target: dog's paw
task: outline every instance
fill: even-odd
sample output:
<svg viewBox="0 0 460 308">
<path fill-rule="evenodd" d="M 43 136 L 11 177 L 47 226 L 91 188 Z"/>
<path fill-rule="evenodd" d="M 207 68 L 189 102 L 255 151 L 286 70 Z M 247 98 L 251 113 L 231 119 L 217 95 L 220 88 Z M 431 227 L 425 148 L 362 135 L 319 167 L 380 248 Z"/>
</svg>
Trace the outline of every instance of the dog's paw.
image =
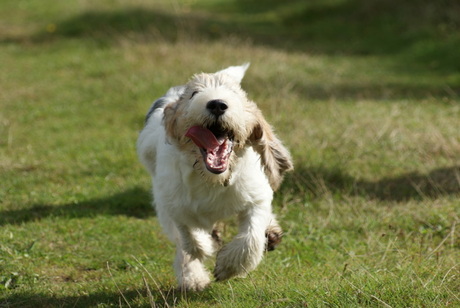
<svg viewBox="0 0 460 308">
<path fill-rule="evenodd" d="M 216 265 L 214 271 L 214 276 L 216 281 L 222 281 L 237 276 L 242 277 L 246 276 L 248 268 L 247 270 L 244 265 L 247 260 L 241 253 L 241 251 L 237 250 L 232 250 L 231 246 L 226 246 L 219 252 L 217 256 Z"/>
<path fill-rule="evenodd" d="M 222 281 L 226 280 L 235 276 L 244 276 L 241 272 L 243 269 L 240 267 L 235 267 L 228 264 L 224 264 L 221 262 L 216 264 L 216 266 L 214 270 L 214 276 L 216 281 Z"/>
<path fill-rule="evenodd" d="M 178 290 L 183 291 L 195 292 L 204 290 L 210 283 L 211 281 L 208 275 L 203 275 L 201 276 L 196 276 L 182 277 L 181 281 L 179 281 L 179 285 Z"/>
<path fill-rule="evenodd" d="M 266 231 L 266 243 L 265 250 L 268 251 L 273 251 L 276 247 L 279 243 L 280 245 L 283 235 L 282 229 L 277 226 L 270 226 Z"/>
</svg>

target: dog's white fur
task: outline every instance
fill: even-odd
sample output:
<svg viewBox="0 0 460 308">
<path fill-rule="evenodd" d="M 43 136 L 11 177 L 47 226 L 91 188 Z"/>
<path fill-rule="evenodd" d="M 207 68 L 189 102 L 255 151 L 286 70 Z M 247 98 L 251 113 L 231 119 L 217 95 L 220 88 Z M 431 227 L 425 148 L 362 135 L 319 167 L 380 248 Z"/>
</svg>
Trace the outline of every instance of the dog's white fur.
<svg viewBox="0 0 460 308">
<path fill-rule="evenodd" d="M 201 290 L 210 283 L 209 274 L 202 263 L 204 259 L 214 254 L 218 248 L 211 234 L 217 221 L 237 214 L 239 221 L 239 234 L 218 252 L 214 274 L 216 280 L 224 280 L 233 276 L 240 276 L 254 269 L 261 261 L 267 241 L 266 232 L 282 233 L 271 208 L 273 192 L 280 185 L 284 172 L 293 168 L 289 152 L 276 137 L 254 102 L 250 101 L 239 85 L 249 64 L 233 66 L 213 74 L 197 74 L 185 85 L 172 88 L 161 98 L 154 103 L 147 117 L 145 127 L 140 134 L 137 145 L 139 158 L 152 176 L 154 201 L 157 215 L 165 232 L 177 246 L 174 268 L 180 288 L 188 290 Z M 232 132 L 233 148 L 227 169 L 219 175 L 208 171 L 198 147 L 185 134 L 190 127 L 198 125 L 205 127 L 217 122 L 221 128 Z M 224 114 L 217 118 L 206 109 L 207 103 L 216 99 L 224 101 L 228 106 Z"/>
</svg>

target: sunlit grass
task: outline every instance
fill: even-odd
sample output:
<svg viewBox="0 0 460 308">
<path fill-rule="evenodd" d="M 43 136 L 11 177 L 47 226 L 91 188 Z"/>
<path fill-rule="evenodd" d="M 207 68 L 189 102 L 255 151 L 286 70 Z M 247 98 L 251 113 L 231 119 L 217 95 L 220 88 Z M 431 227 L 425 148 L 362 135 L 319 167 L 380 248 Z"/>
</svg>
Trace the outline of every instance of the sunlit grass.
<svg viewBox="0 0 460 308">
<path fill-rule="evenodd" d="M 294 13 L 287 5 L 278 17 L 275 10 L 261 11 L 257 4 L 223 1 L 230 9 L 216 14 L 208 1 L 151 2 L 134 0 L 128 4 L 105 2 L 47 3 L 35 0 L 17 6 L 15 0 L 0 3 L 0 63 L 0 305 L 4 307 L 175 306 L 179 307 L 340 306 L 425 307 L 459 305 L 458 283 L 460 192 L 459 73 L 436 64 L 436 55 L 426 62 L 404 61 L 407 53 L 361 52 L 331 52 L 327 47 L 335 42 L 317 38 L 315 48 L 307 49 L 308 41 L 293 49 L 297 36 L 284 33 L 285 27 L 270 23 Z M 276 195 L 274 205 L 286 234 L 281 248 L 267 255 L 260 267 L 246 278 L 212 284 L 209 289 L 196 295 L 176 292 L 172 262 L 174 248 L 162 233 L 150 204 L 150 180 L 135 156 L 135 141 L 150 103 L 171 86 L 186 82 L 194 72 L 210 72 L 248 61 L 252 64 L 242 84 L 251 99 L 255 100 L 293 154 L 296 168 Z M 280 42 L 276 31 L 267 36 L 260 30 L 282 31 L 286 44 Z M 240 23 L 235 32 L 229 31 L 234 16 Z M 227 240 L 234 231 L 231 223 L 225 236 Z M 300 1 L 292 1 L 292 7 L 304 7 Z"/>
</svg>

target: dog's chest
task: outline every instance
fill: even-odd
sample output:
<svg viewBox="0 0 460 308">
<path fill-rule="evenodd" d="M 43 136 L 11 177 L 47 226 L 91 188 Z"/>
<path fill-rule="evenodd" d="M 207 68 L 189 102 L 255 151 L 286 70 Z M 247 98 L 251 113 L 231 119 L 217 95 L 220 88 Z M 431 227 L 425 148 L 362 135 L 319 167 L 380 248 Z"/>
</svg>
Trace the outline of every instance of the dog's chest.
<svg viewBox="0 0 460 308">
<path fill-rule="evenodd" d="M 154 180 L 154 194 L 157 205 L 168 211 L 174 220 L 179 221 L 187 225 L 194 225 L 198 227 L 208 227 L 219 220 L 224 219 L 245 211 L 258 204 L 271 202 L 272 194 L 269 184 L 260 166 L 259 157 L 249 149 L 233 171 L 227 186 L 218 183 L 214 183 L 205 177 L 188 162 L 186 156 L 178 155 L 179 152 L 170 152 L 171 155 L 161 156 L 163 164 L 158 164 L 162 172 L 156 174 Z"/>
<path fill-rule="evenodd" d="M 193 174 L 190 181 L 184 187 L 188 199 L 184 206 L 185 207 L 199 215 L 205 215 L 220 216 L 219 219 L 232 215 L 243 210 L 249 201 L 240 190 L 237 189 L 237 185 L 224 186 L 217 184 L 204 182 L 198 175 Z"/>
</svg>

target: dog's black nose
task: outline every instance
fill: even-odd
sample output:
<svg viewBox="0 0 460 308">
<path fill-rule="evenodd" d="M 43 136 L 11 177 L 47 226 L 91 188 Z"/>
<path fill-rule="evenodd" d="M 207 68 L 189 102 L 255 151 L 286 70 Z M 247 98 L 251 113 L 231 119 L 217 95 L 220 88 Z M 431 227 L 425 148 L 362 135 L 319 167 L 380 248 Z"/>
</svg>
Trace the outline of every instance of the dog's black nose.
<svg viewBox="0 0 460 308">
<path fill-rule="evenodd" d="M 228 109 L 228 105 L 222 100 L 218 99 L 214 100 L 212 100 L 207 103 L 206 108 L 214 115 L 218 117 L 224 114 L 225 110 Z"/>
</svg>

